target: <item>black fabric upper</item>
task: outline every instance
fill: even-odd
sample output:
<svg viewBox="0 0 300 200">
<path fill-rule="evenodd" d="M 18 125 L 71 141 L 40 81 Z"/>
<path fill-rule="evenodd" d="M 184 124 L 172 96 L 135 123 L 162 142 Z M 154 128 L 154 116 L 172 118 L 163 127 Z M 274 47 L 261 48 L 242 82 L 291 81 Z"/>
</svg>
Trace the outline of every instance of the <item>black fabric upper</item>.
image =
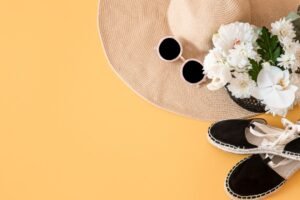
<svg viewBox="0 0 300 200">
<path fill-rule="evenodd" d="M 299 153 L 300 155 L 300 138 L 298 138 L 290 142 L 285 146 L 284 151 L 290 151 L 288 152 Z"/>
<path fill-rule="evenodd" d="M 262 194 L 271 190 L 278 186 L 286 180 L 275 172 L 272 168 L 267 165 L 268 159 L 264 161 L 260 155 L 253 155 L 248 159 L 243 162 L 234 170 L 229 178 L 229 186 L 232 192 L 241 196 L 249 196 Z"/>
<path fill-rule="evenodd" d="M 240 148 L 249 148 L 247 149 L 254 148 L 258 147 L 254 145 L 249 143 L 246 138 L 245 133 L 245 129 L 250 126 L 250 124 L 252 120 L 234 119 L 235 120 L 227 120 L 218 122 L 212 126 L 210 130 L 210 134 L 216 139 L 223 143 L 229 144 Z"/>
</svg>

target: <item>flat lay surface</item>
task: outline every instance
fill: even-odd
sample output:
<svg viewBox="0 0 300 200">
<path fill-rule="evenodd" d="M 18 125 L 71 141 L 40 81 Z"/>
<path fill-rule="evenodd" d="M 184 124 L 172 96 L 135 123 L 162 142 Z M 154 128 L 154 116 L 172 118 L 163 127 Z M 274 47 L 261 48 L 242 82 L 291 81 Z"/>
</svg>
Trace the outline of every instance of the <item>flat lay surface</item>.
<svg viewBox="0 0 300 200">
<path fill-rule="evenodd" d="M 26 1 L 2 1 L 0 8 L 0 167 L 0 200 L 7 200 L 176 200 L 229 199 L 223 189 L 226 175 L 235 164 L 246 156 L 226 153 L 212 146 L 207 140 L 207 130 L 211 123 L 182 117 L 157 108 L 145 101 L 128 88 L 111 69 L 102 48 L 97 29 L 97 16 L 98 4 L 97 0 L 88 1 L 78 0 L 57 0 L 47 1 L 30 0 Z M 274 200 L 288 199 L 293 200 L 299 199 L 300 173 L 295 173 L 277 193 L 268 198 Z M 270 124 L 280 126 L 280 118 L 262 115 Z M 300 118 L 300 108 L 296 109 L 288 115 L 288 119 L 295 121 Z"/>
</svg>

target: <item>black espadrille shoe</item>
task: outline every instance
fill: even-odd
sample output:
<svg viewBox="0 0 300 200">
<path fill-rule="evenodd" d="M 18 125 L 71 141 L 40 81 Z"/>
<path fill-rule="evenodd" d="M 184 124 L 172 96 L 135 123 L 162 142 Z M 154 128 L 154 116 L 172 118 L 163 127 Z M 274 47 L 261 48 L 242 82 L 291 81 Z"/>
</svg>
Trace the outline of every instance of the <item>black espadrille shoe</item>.
<svg viewBox="0 0 300 200">
<path fill-rule="evenodd" d="M 252 200 L 257 199 L 261 199 L 266 197 L 277 191 L 294 173 L 300 169 L 300 161 L 291 160 L 278 156 L 259 155 L 257 154 L 243 160 L 234 166 L 227 176 L 225 183 L 225 189 L 228 194 L 232 199 L 236 200 L 245 199 Z"/>
<path fill-rule="evenodd" d="M 260 119 L 235 119 L 233 120 L 227 120 L 218 122 L 212 125 L 209 129 L 208 138 L 211 144 L 225 151 L 233 153 L 242 154 L 264 154 L 264 153 L 276 155 L 295 160 L 300 160 L 300 124 L 294 124 L 286 119 L 282 119 L 282 122 L 286 129 L 281 129 L 273 127 L 267 124 L 266 120 Z"/>
</svg>

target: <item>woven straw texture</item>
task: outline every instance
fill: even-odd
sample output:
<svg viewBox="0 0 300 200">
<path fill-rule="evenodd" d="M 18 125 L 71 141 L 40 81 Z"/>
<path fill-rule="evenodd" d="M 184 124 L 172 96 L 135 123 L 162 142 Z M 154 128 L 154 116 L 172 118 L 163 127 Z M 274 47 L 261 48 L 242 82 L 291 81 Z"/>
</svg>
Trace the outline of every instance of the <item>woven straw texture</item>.
<svg viewBox="0 0 300 200">
<path fill-rule="evenodd" d="M 137 93 L 150 102 L 160 107 L 179 114 L 202 120 L 218 120 L 230 118 L 242 118 L 256 115 L 240 107 L 230 98 L 225 89 L 213 92 L 208 90 L 205 85 L 197 87 L 188 84 L 180 77 L 181 62 L 168 63 L 161 61 L 157 55 L 155 48 L 160 39 L 168 35 L 174 35 L 179 38 L 183 45 L 183 57 L 188 58 L 197 58 L 201 61 L 211 46 L 210 41 L 213 33 L 218 29 L 219 25 L 236 21 L 246 21 L 259 26 L 266 25 L 286 15 L 297 8 L 299 0 L 209 0 L 151 0 L 100 0 L 99 9 L 99 29 L 102 42 L 111 65 L 116 73 Z"/>
</svg>

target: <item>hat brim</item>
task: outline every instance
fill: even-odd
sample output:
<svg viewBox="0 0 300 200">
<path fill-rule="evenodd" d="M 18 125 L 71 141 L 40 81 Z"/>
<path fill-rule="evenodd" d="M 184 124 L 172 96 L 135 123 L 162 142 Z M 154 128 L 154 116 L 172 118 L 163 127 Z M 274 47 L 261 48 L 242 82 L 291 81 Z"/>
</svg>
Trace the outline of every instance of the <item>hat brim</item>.
<svg viewBox="0 0 300 200">
<path fill-rule="evenodd" d="M 155 48 L 161 38 L 171 34 L 168 25 L 166 17 L 168 7 L 170 0 L 154 0 L 150 1 L 146 0 L 100 0 L 99 5 L 99 30 L 103 46 L 107 57 L 113 69 L 127 85 L 142 97 L 161 108 L 183 115 L 202 120 L 217 120 L 233 118 L 244 118 L 253 116 L 257 114 L 245 110 L 233 102 L 225 90 L 209 91 L 205 85 L 198 87 L 187 84 L 180 76 L 182 63 L 180 61 L 172 63 L 163 62 L 157 55 Z M 258 11 L 269 13 L 261 9 L 265 3 L 267 9 L 274 4 L 280 11 L 273 10 L 272 12 L 279 13 L 277 16 L 272 15 L 268 16 L 275 20 L 286 15 L 290 11 L 297 9 L 298 0 L 287 1 L 279 0 L 252 0 L 253 8 L 257 2 Z M 259 14 L 263 15 L 263 13 L 256 13 L 257 19 L 260 19 Z M 282 9 L 284 5 L 287 9 Z"/>
</svg>

